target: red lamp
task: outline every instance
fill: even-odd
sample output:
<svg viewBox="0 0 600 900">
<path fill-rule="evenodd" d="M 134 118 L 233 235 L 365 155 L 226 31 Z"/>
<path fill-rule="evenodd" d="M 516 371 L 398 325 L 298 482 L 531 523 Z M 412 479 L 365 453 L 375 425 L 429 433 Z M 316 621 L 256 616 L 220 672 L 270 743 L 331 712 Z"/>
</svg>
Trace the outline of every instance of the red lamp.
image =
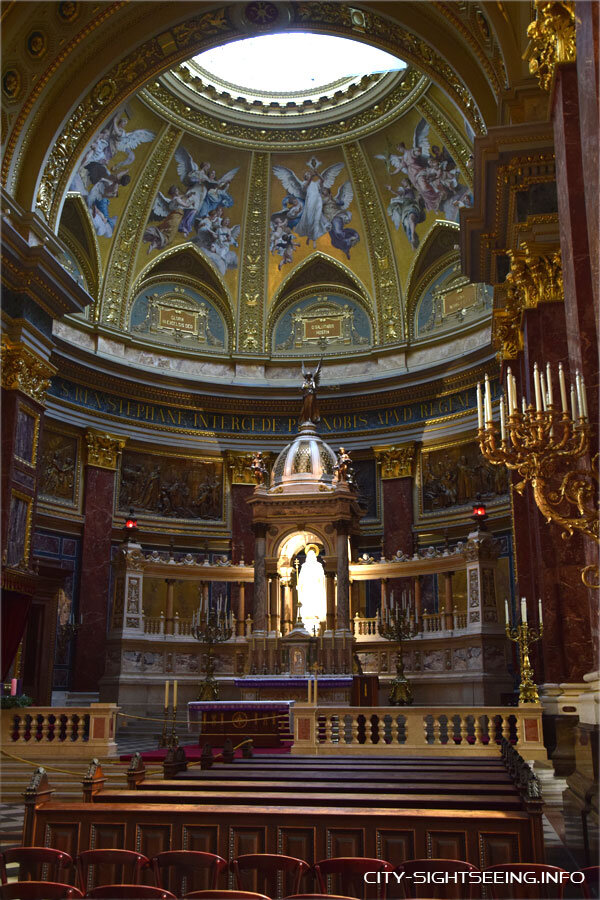
<svg viewBox="0 0 600 900">
<path fill-rule="evenodd" d="M 133 508 L 130 508 L 128 517 L 127 517 L 124 528 L 126 540 L 128 540 L 132 535 L 136 533 L 137 529 L 137 519 L 135 516 Z"/>
<path fill-rule="evenodd" d="M 487 514 L 486 505 L 478 499 L 472 506 L 472 520 L 476 523 L 478 528 L 485 530 L 485 521 L 487 518 Z"/>
</svg>

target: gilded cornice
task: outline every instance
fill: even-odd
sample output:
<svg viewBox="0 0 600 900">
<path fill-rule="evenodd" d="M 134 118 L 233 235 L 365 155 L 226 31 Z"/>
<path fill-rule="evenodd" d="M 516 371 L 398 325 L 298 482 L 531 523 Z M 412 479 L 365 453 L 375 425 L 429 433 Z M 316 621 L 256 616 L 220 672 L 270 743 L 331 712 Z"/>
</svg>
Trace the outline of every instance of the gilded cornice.
<svg viewBox="0 0 600 900">
<path fill-rule="evenodd" d="M 52 377 L 58 370 L 46 360 L 43 359 L 30 349 L 22 344 L 15 344 L 3 336 L 1 346 L 1 359 L 2 363 L 1 382 L 4 389 L 20 391 L 25 394 L 41 405 L 45 405 L 45 396 Z"/>
<path fill-rule="evenodd" d="M 240 291 L 238 339 L 238 353 L 257 355 L 264 346 L 264 298 L 266 294 L 267 278 L 265 252 L 267 229 L 269 194 L 269 155 L 264 153 L 253 153 L 248 181 L 248 192 L 243 233 L 243 244 L 241 250 L 242 262 L 240 280 Z"/>
<path fill-rule="evenodd" d="M 528 27 L 527 32 L 530 42 L 525 56 L 529 61 L 529 72 L 537 77 L 540 87 L 544 90 L 550 90 L 553 82 L 557 65 L 576 62 L 576 34 L 575 3 L 567 0 L 535 0 L 536 18 Z"/>
<path fill-rule="evenodd" d="M 414 442 L 410 442 L 402 445 L 381 446 L 373 448 L 376 459 L 380 466 L 380 475 L 382 480 L 388 480 L 397 478 L 412 477 L 416 450 L 416 446 Z"/>
<path fill-rule="evenodd" d="M 250 485 L 255 486 L 255 481 L 251 467 L 253 454 L 249 452 L 244 452 L 226 451 L 226 465 L 229 470 L 231 483 L 233 485 Z"/>
<path fill-rule="evenodd" d="M 119 456 L 128 439 L 93 429 L 89 429 L 85 431 L 86 457 L 86 465 L 115 471 L 117 467 Z"/>
<path fill-rule="evenodd" d="M 463 37 L 480 62 L 497 97 L 507 87 L 507 77 L 502 55 L 496 40 L 483 11 L 480 3 L 474 2 L 467 3 L 441 2 L 434 0 L 432 4 L 436 9 Z"/>
<path fill-rule="evenodd" d="M 369 170 L 366 157 L 360 144 L 354 143 L 343 147 L 356 193 L 368 246 L 373 279 L 379 329 L 379 343 L 383 344 L 398 343 L 404 340 L 405 335 L 403 317 L 401 289 L 396 267 L 395 254 L 375 183 Z"/>
<path fill-rule="evenodd" d="M 102 295 L 101 318 L 109 325 L 125 328 L 126 322 L 127 301 L 130 295 L 137 253 L 157 193 L 160 187 L 168 164 L 182 134 L 172 126 L 168 126 L 157 140 L 142 172 L 136 183 L 135 190 L 131 192 L 124 214 L 120 218 L 119 226 L 113 241 L 112 249 L 107 268 Z"/>
<path fill-rule="evenodd" d="M 177 96 L 161 81 L 150 84 L 140 93 L 140 97 L 156 114 L 192 134 L 230 146 L 264 151 L 301 150 L 317 147 L 338 146 L 342 140 L 348 141 L 365 136 L 375 129 L 380 129 L 408 111 L 429 87 L 431 80 L 415 69 L 410 69 L 398 86 L 371 107 L 352 114 L 351 110 L 339 120 L 313 124 L 301 122 L 302 127 L 269 126 L 265 128 L 263 123 L 239 123 L 232 120 L 225 120 L 225 112 L 221 111 L 219 115 L 212 115 L 204 109 L 194 108 Z"/>
</svg>

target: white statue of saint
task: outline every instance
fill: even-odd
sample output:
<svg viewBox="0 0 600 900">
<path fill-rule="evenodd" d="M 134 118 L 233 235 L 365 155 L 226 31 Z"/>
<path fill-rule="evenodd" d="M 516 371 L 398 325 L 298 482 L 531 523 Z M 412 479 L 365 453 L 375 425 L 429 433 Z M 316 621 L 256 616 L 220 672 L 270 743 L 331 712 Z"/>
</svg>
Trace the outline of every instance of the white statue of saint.
<svg viewBox="0 0 600 900">
<path fill-rule="evenodd" d="M 322 564 L 318 560 L 316 551 L 312 548 L 307 550 L 305 561 L 300 570 L 298 580 L 298 598 L 301 605 L 300 611 L 302 620 L 306 629 L 312 634 L 314 627 L 319 632 L 319 623 L 326 618 L 326 597 L 325 574 Z"/>
</svg>

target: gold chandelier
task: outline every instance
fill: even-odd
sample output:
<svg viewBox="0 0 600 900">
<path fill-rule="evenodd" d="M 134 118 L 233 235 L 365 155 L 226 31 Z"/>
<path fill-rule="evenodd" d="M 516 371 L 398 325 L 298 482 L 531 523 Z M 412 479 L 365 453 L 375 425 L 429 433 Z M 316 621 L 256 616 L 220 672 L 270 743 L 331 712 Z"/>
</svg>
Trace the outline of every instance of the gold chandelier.
<svg viewBox="0 0 600 900">
<path fill-rule="evenodd" d="M 598 498 L 598 454 L 586 465 L 590 442 L 590 431 L 585 382 L 579 372 L 570 387 L 569 398 L 562 363 L 558 369 L 558 383 L 560 398 L 560 410 L 555 401 L 551 367 L 547 365 L 545 375 L 535 363 L 533 374 L 535 403 L 527 404 L 524 396 L 518 403 L 515 378 L 507 368 L 506 388 L 500 399 L 500 423 L 499 432 L 493 421 L 490 383 L 487 375 L 483 394 L 480 383 L 477 387 L 478 429 L 477 436 L 482 454 L 493 465 L 503 465 L 518 472 L 522 479 L 514 488 L 522 494 L 527 483 L 531 483 L 535 502 L 548 522 L 555 522 L 563 529 L 562 538 L 568 538 L 577 530 L 596 542 L 600 542 Z M 588 565 L 582 571 L 582 580 L 587 587 L 598 587 L 598 565 Z"/>
</svg>

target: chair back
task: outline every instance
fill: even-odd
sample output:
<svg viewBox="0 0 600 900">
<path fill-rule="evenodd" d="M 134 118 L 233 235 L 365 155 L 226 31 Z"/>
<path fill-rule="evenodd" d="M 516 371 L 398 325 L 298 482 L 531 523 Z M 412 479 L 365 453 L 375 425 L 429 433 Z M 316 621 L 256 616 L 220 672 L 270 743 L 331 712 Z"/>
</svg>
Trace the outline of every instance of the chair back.
<svg viewBox="0 0 600 900">
<path fill-rule="evenodd" d="M 426 898 L 436 900 L 468 900 L 472 898 L 481 897 L 481 885 L 469 877 L 470 873 L 481 873 L 477 866 L 464 861 L 445 859 L 434 859 L 428 858 L 407 861 L 397 867 L 396 872 L 401 878 L 401 884 L 406 898 Z M 434 873 L 456 876 L 456 881 L 450 880 L 446 883 L 434 881 Z M 415 878 L 415 873 L 424 873 L 423 883 L 419 883 Z"/>
<path fill-rule="evenodd" d="M 563 896 L 564 885 L 568 880 L 568 872 L 562 868 L 550 865 L 529 863 L 506 863 L 487 867 L 484 872 L 498 873 L 505 876 L 505 881 L 486 884 L 486 889 L 493 900 L 539 900 L 560 900 Z"/>
<path fill-rule="evenodd" d="M 583 894 L 586 900 L 596 900 L 600 895 L 599 885 L 600 875 L 600 866 L 591 866 L 581 870 L 585 878 L 585 879 L 581 886 L 582 886 Z"/>
<path fill-rule="evenodd" d="M 84 893 L 89 891 L 92 887 L 109 884 L 139 884 L 141 870 L 149 865 L 149 859 L 145 856 L 134 851 L 119 849 L 107 848 L 83 851 L 76 858 L 77 871 L 79 887 Z"/>
<path fill-rule="evenodd" d="M 234 859 L 231 866 L 235 876 L 236 885 L 239 890 L 251 890 L 265 893 L 272 898 L 279 898 L 299 891 L 300 882 L 304 874 L 308 872 L 310 868 L 306 862 L 296 858 L 278 854 L 245 854 Z"/>
<path fill-rule="evenodd" d="M 303 894 L 291 895 L 283 900 L 358 900 L 358 898 L 346 897 L 339 895 L 332 895 L 316 893 L 317 894 Z"/>
<path fill-rule="evenodd" d="M 86 895 L 87 898 L 107 898 L 107 900 L 118 898 L 118 900 L 145 900 L 145 898 L 159 898 L 159 900 L 176 900 L 176 895 L 165 889 L 158 887 L 146 885 L 126 884 L 113 884 L 111 885 L 103 885 L 90 889 Z"/>
<path fill-rule="evenodd" d="M 0 900 L 64 900 L 64 898 L 83 898 L 83 893 L 76 887 L 62 883 L 46 881 L 17 881 L 0 885 Z"/>
<path fill-rule="evenodd" d="M 13 863 L 20 864 L 19 879 L 22 881 L 34 879 L 45 880 L 56 880 L 59 870 L 73 866 L 73 859 L 68 853 L 51 848 L 39 847 L 17 847 L 6 850 L 0 854 L 0 879 L 3 885 L 7 882 L 6 865 Z M 59 872 L 62 877 L 64 872 Z"/>
<path fill-rule="evenodd" d="M 228 862 L 218 855 L 206 852 L 184 850 L 164 851 L 151 858 L 150 863 L 153 870 L 156 885 L 160 887 L 166 887 L 174 892 L 176 896 L 181 897 L 189 891 L 216 888 L 219 874 L 228 868 Z"/>
<path fill-rule="evenodd" d="M 363 879 L 366 872 L 394 872 L 394 866 L 385 860 L 362 857 L 336 857 L 334 858 L 321 860 L 312 867 L 318 883 L 319 891 L 327 895 L 328 890 L 327 879 L 329 875 L 335 878 L 333 889 L 339 894 L 352 896 L 358 898 L 380 897 L 385 900 L 387 893 L 387 885 L 384 880 L 379 884 L 369 884 Z"/>
<path fill-rule="evenodd" d="M 236 890 L 201 890 L 191 892 L 185 895 L 185 898 L 198 898 L 198 900 L 271 900 L 267 896 L 259 893 Z"/>
</svg>

